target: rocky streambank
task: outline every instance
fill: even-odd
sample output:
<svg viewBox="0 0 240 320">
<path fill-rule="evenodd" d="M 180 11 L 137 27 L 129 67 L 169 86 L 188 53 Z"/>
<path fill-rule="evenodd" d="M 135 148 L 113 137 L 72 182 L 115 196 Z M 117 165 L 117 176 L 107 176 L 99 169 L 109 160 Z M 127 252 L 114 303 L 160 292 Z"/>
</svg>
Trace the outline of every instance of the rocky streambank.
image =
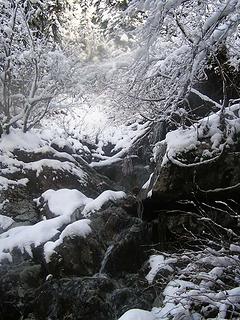
<svg viewBox="0 0 240 320">
<path fill-rule="evenodd" d="M 177 319 L 170 313 L 165 317 L 157 315 L 169 302 L 165 291 L 172 279 L 187 292 L 189 286 L 200 292 L 203 287 L 216 293 L 236 288 L 240 285 L 238 253 L 240 204 L 239 200 L 240 156 L 237 150 L 232 150 L 223 154 L 216 160 L 200 166 L 181 166 L 171 162 L 162 167 L 160 161 L 153 167 L 136 155 L 127 159 L 131 162 L 129 180 L 124 183 L 122 162 L 110 164 L 102 168 L 93 168 L 84 160 L 73 152 L 58 150 L 51 145 L 51 149 L 35 152 L 17 149 L 12 151 L 8 159 L 2 157 L 1 166 L 1 220 L 0 248 L 1 252 L 0 279 L 0 319 L 57 320 L 65 319 L 82 320 L 117 320 L 130 309 L 159 310 L 155 315 L 156 319 Z M 209 301 L 193 300 L 190 295 L 185 307 L 178 312 L 190 320 L 193 313 L 200 315 L 198 319 L 206 319 L 219 316 L 219 307 Z M 79 205 L 74 203 L 75 198 L 68 198 L 72 208 L 71 214 L 63 219 L 58 208 L 58 215 L 51 203 L 51 199 L 45 195 L 47 190 L 53 190 L 48 195 L 61 190 L 72 190 L 83 198 Z M 231 303 L 226 310 L 226 318 L 234 317 L 239 310 L 239 305 Z M 205 287 L 202 281 L 207 278 L 214 282 L 214 286 Z M 180 304 L 181 291 L 176 296 L 171 303 Z M 212 276 L 213 268 L 222 268 L 216 276 Z M 145 177 L 150 178 L 142 191 L 141 186 Z M 50 220 L 59 223 L 49 229 Z M 30 229 L 44 222 L 42 229 Z M 83 231 L 75 230 L 81 225 L 85 227 Z M 113 170 L 115 181 L 110 177 Z"/>
</svg>

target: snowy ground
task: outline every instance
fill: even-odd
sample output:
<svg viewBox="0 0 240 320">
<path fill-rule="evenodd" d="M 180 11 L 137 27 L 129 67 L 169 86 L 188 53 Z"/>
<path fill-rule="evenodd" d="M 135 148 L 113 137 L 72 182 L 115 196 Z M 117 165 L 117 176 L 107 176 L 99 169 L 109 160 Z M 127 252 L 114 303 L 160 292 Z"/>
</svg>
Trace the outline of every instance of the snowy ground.
<svg viewBox="0 0 240 320">
<path fill-rule="evenodd" d="M 70 113 L 61 113 L 53 116 L 54 121 L 51 119 L 46 119 L 42 122 L 43 128 L 43 136 L 48 136 L 48 140 L 53 140 L 57 145 L 62 145 L 68 141 L 72 146 L 86 151 L 86 146 L 81 145 L 80 141 L 89 143 L 91 145 L 95 145 L 97 149 L 89 150 L 95 160 L 91 163 L 92 167 L 102 166 L 110 164 L 117 161 L 127 154 L 134 142 L 148 130 L 149 122 L 144 122 L 142 118 L 138 115 L 133 116 L 128 120 L 128 124 L 122 123 L 119 119 L 117 123 L 108 115 L 106 109 L 105 111 L 100 108 L 90 109 L 84 112 L 78 108 L 72 108 Z M 110 144 L 113 146 L 110 154 L 105 155 L 104 148 Z M 51 126 L 51 130 L 47 129 Z"/>
<path fill-rule="evenodd" d="M 134 142 L 148 130 L 148 123 L 143 123 L 138 119 L 134 121 L 129 125 L 115 125 L 104 113 L 97 110 L 90 112 L 87 116 L 83 117 L 81 111 L 73 108 L 70 113 L 61 112 L 47 119 L 43 120 L 42 125 L 39 129 L 33 129 L 29 132 L 25 133 L 18 129 L 12 129 L 10 135 L 3 135 L 0 141 L 0 160 L 3 166 L 2 173 L 0 177 L 0 189 L 6 189 L 8 185 L 26 184 L 27 180 L 12 181 L 4 177 L 5 174 L 10 174 L 18 171 L 20 167 L 23 169 L 31 169 L 35 171 L 37 177 L 45 166 L 53 169 L 65 170 L 78 175 L 80 180 L 84 180 L 84 173 L 74 165 L 75 159 L 79 156 L 89 155 L 91 167 L 104 166 L 118 161 L 123 157 L 125 157 Z M 42 160 L 32 163 L 24 163 L 15 159 L 13 152 L 16 149 L 28 152 L 40 153 L 44 154 L 48 152 L 53 153 L 53 157 L 62 158 L 70 161 L 61 162 L 57 160 Z M 103 149 L 109 144 L 113 145 L 112 146 L 111 154 L 106 155 Z M 68 149 L 75 157 L 66 152 L 59 152 L 51 146 L 57 146 L 57 148 L 63 150 Z"/>
</svg>

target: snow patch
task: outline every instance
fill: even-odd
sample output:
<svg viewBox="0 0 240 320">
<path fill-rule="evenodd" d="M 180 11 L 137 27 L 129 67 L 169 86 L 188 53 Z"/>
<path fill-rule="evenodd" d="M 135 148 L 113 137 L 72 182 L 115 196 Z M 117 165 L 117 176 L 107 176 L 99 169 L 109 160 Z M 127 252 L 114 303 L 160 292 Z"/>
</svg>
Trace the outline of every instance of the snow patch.
<svg viewBox="0 0 240 320">
<path fill-rule="evenodd" d="M 116 201 L 122 199 L 126 197 L 126 195 L 124 192 L 120 191 L 114 191 L 108 190 L 106 191 L 105 191 L 94 200 L 86 204 L 85 208 L 83 209 L 82 213 L 84 216 L 88 216 L 91 213 L 98 210 L 108 201 Z"/>
<path fill-rule="evenodd" d="M 114 163 L 121 161 L 128 153 L 132 145 L 149 130 L 149 121 L 142 124 L 136 122 L 129 126 L 123 125 L 116 128 L 111 128 L 104 130 L 100 136 L 99 134 L 99 141 L 97 151 L 98 155 L 94 155 L 98 158 L 103 160 L 100 161 L 95 161 L 90 164 L 90 166 L 95 167 L 99 167 L 108 166 Z M 109 143 L 116 146 L 112 149 L 112 153 L 117 152 L 110 157 L 104 157 L 104 153 L 102 149 L 104 145 L 106 145 Z"/>
<path fill-rule="evenodd" d="M 0 213 L 0 228 L 4 230 L 5 230 L 9 227 L 14 223 L 14 220 L 11 218 L 4 215 L 1 215 Z"/>
<path fill-rule="evenodd" d="M 2 136 L 0 142 L 0 150 L 4 150 L 6 152 L 10 152 L 14 150 L 14 149 L 18 149 L 22 150 L 31 151 L 40 147 L 44 144 L 41 138 L 37 133 L 33 131 L 29 131 L 25 133 L 21 130 L 19 129 L 15 129 L 11 128 L 11 132 Z"/>
<path fill-rule="evenodd" d="M 48 190 L 42 194 L 42 199 L 43 197 L 44 201 L 48 203 L 48 206 L 50 210 L 53 214 L 57 216 L 66 215 L 70 216 L 76 209 L 86 205 L 87 203 L 92 201 L 93 199 L 87 197 L 82 193 L 79 191 L 75 189 L 60 189 L 56 191 L 51 189 Z M 37 199 L 38 200 L 41 198 Z"/>
<path fill-rule="evenodd" d="M 231 244 L 230 247 L 230 249 L 231 251 L 240 253 L 240 246 L 235 244 Z"/>
<path fill-rule="evenodd" d="M 154 320 L 156 319 L 154 315 L 151 312 L 139 309 L 131 309 L 123 314 L 118 320 Z"/>
<path fill-rule="evenodd" d="M 198 136 L 197 132 L 194 128 L 190 128 L 183 130 L 181 128 L 171 132 L 169 132 L 166 136 L 167 149 L 166 154 L 168 156 L 164 158 L 162 165 L 167 164 L 165 163 L 169 161 L 167 157 L 174 158 L 177 154 L 182 152 L 186 152 L 190 150 L 195 149 L 199 142 L 198 141 Z"/>
<path fill-rule="evenodd" d="M 22 226 L 13 228 L 0 235 L 0 258 L 3 257 L 7 250 L 8 256 L 14 248 L 18 248 L 22 253 L 27 252 L 32 257 L 32 247 L 36 247 L 43 243 L 47 241 L 59 233 L 59 229 L 63 224 L 69 223 L 69 219 L 61 217 L 57 217 L 49 220 L 44 220 L 39 222 L 34 225 L 28 226 Z"/>
<path fill-rule="evenodd" d="M 10 185 L 13 189 L 15 185 L 16 186 L 19 185 L 23 186 L 27 186 L 25 185 L 30 181 L 26 178 L 24 178 L 14 181 L 16 180 L 12 180 L 2 176 L 0 176 L 0 190 L 7 190 Z"/>
<path fill-rule="evenodd" d="M 150 285 L 152 283 L 155 277 L 160 270 L 168 270 L 169 272 L 173 272 L 174 270 L 170 265 L 171 263 L 175 263 L 178 261 L 174 258 L 171 258 L 167 259 L 162 255 L 153 255 L 149 257 L 149 262 L 151 270 L 149 272 L 146 277 L 146 279 Z"/>
<path fill-rule="evenodd" d="M 26 163 L 24 166 L 25 169 L 36 171 L 36 176 L 38 177 L 43 170 L 44 166 L 52 169 L 53 170 L 67 171 L 68 172 L 75 175 L 84 181 L 85 174 L 81 168 L 77 167 L 73 163 L 66 161 L 62 162 L 58 160 L 50 159 L 43 159 L 34 162 Z"/>
</svg>

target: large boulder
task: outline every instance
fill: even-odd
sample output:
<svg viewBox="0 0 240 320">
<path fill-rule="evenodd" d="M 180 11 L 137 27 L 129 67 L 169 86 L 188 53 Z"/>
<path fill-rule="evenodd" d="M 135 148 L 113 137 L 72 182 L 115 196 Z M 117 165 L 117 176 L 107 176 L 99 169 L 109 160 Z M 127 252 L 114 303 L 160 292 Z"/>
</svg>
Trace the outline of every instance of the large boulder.
<svg viewBox="0 0 240 320">
<path fill-rule="evenodd" d="M 79 235 L 65 237 L 61 243 L 56 247 L 48 263 L 44 260 L 43 244 L 33 250 L 33 258 L 25 256 L 20 260 L 21 253 L 17 250 L 14 254 L 13 264 L 4 264 L 0 269 L 0 285 L 1 301 L 0 318 L 17 320 L 22 318 L 44 320 L 51 318 L 56 320 L 65 319 L 81 320 L 86 319 L 93 320 L 97 319 L 108 320 L 117 319 L 129 308 L 150 308 L 156 296 L 154 288 L 149 286 L 141 271 L 142 264 L 146 259 L 146 244 L 150 242 L 151 233 L 146 224 L 137 217 L 137 210 L 129 209 L 131 205 L 135 208 L 136 202 L 131 197 L 116 204 L 108 203 L 107 207 L 91 215 L 91 231 L 86 237 Z M 132 217 L 126 212 L 125 208 L 130 210 Z M 81 218 L 77 212 L 74 217 Z M 7 316 L 8 312 L 12 315 Z M 19 255 L 19 259 L 15 258 Z"/>
<path fill-rule="evenodd" d="M 204 198 L 208 197 L 208 199 L 227 198 L 232 197 L 236 198 L 240 187 L 239 183 L 240 179 L 240 172 L 239 168 L 240 164 L 240 154 L 237 152 L 225 152 L 213 161 L 194 166 L 195 165 L 183 166 L 174 164 L 170 162 L 163 166 L 158 166 L 157 170 L 158 172 L 158 177 L 154 183 L 153 192 L 153 196 L 161 201 L 166 201 L 177 200 L 185 198 L 192 198 L 196 196 Z"/>
<path fill-rule="evenodd" d="M 142 218 L 152 224 L 152 239 L 154 243 L 160 243 L 156 248 L 163 250 L 170 249 L 177 244 L 183 247 L 187 244 L 190 245 L 199 245 L 201 241 L 198 239 L 213 239 L 221 234 L 221 237 L 227 241 L 235 239 L 239 233 L 238 222 L 239 209 L 240 169 L 240 154 L 236 151 L 237 146 L 225 150 L 212 160 L 210 159 L 195 164 L 187 159 L 195 159 L 202 151 L 202 144 L 198 144 L 198 148 L 187 153 L 177 155 L 179 160 L 175 162 L 170 160 L 162 166 L 162 159 L 164 155 L 164 146 L 156 165 L 156 169 L 149 184 L 149 189 L 145 190 L 144 197 L 152 189 L 152 197 L 143 200 L 144 210 Z M 178 241 L 185 238 L 185 241 Z"/>
<path fill-rule="evenodd" d="M 109 204 L 107 208 L 92 214 L 91 219 L 91 232 L 87 237 L 79 236 L 73 236 L 64 238 L 62 242 L 55 248 L 47 267 L 48 272 L 55 276 L 64 275 L 90 276 L 96 273 L 105 273 L 114 276 L 127 272 L 136 273 L 140 268 L 146 257 L 144 244 L 150 243 L 151 239 L 151 231 L 146 224 L 136 217 L 129 216 L 125 210 L 120 205 L 124 205 L 124 200 L 117 205 Z M 80 214 L 76 213 L 75 217 Z M 130 255 L 133 259 L 129 259 Z"/>
</svg>

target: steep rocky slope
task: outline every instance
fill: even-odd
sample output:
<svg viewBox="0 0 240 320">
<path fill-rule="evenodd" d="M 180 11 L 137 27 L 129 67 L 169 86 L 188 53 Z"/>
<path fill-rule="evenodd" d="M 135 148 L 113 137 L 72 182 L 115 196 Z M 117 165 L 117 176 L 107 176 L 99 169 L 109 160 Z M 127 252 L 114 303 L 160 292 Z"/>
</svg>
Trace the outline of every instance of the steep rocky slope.
<svg viewBox="0 0 240 320">
<path fill-rule="evenodd" d="M 239 156 L 237 143 L 227 148 L 211 149 L 209 137 L 195 146 L 192 135 L 182 129 L 177 133 L 192 140 L 191 148 L 180 150 L 181 142 L 175 150 L 169 136 L 156 147 L 154 152 L 155 164 L 140 150 L 152 142 L 147 126 L 129 146 L 114 152 L 115 144 L 106 144 L 97 160 L 96 148 L 91 151 L 82 145 L 81 151 L 66 141 L 56 142 L 40 138 L 35 131 L 24 135 L 15 132 L 1 140 L 1 184 L 0 287 L 0 319 L 86 319 L 90 320 L 143 319 L 207 319 L 211 318 L 238 319 L 240 275 L 238 255 L 240 251 L 239 240 Z M 201 156 L 206 153 L 206 142 L 210 153 L 201 161 Z"/>
</svg>

